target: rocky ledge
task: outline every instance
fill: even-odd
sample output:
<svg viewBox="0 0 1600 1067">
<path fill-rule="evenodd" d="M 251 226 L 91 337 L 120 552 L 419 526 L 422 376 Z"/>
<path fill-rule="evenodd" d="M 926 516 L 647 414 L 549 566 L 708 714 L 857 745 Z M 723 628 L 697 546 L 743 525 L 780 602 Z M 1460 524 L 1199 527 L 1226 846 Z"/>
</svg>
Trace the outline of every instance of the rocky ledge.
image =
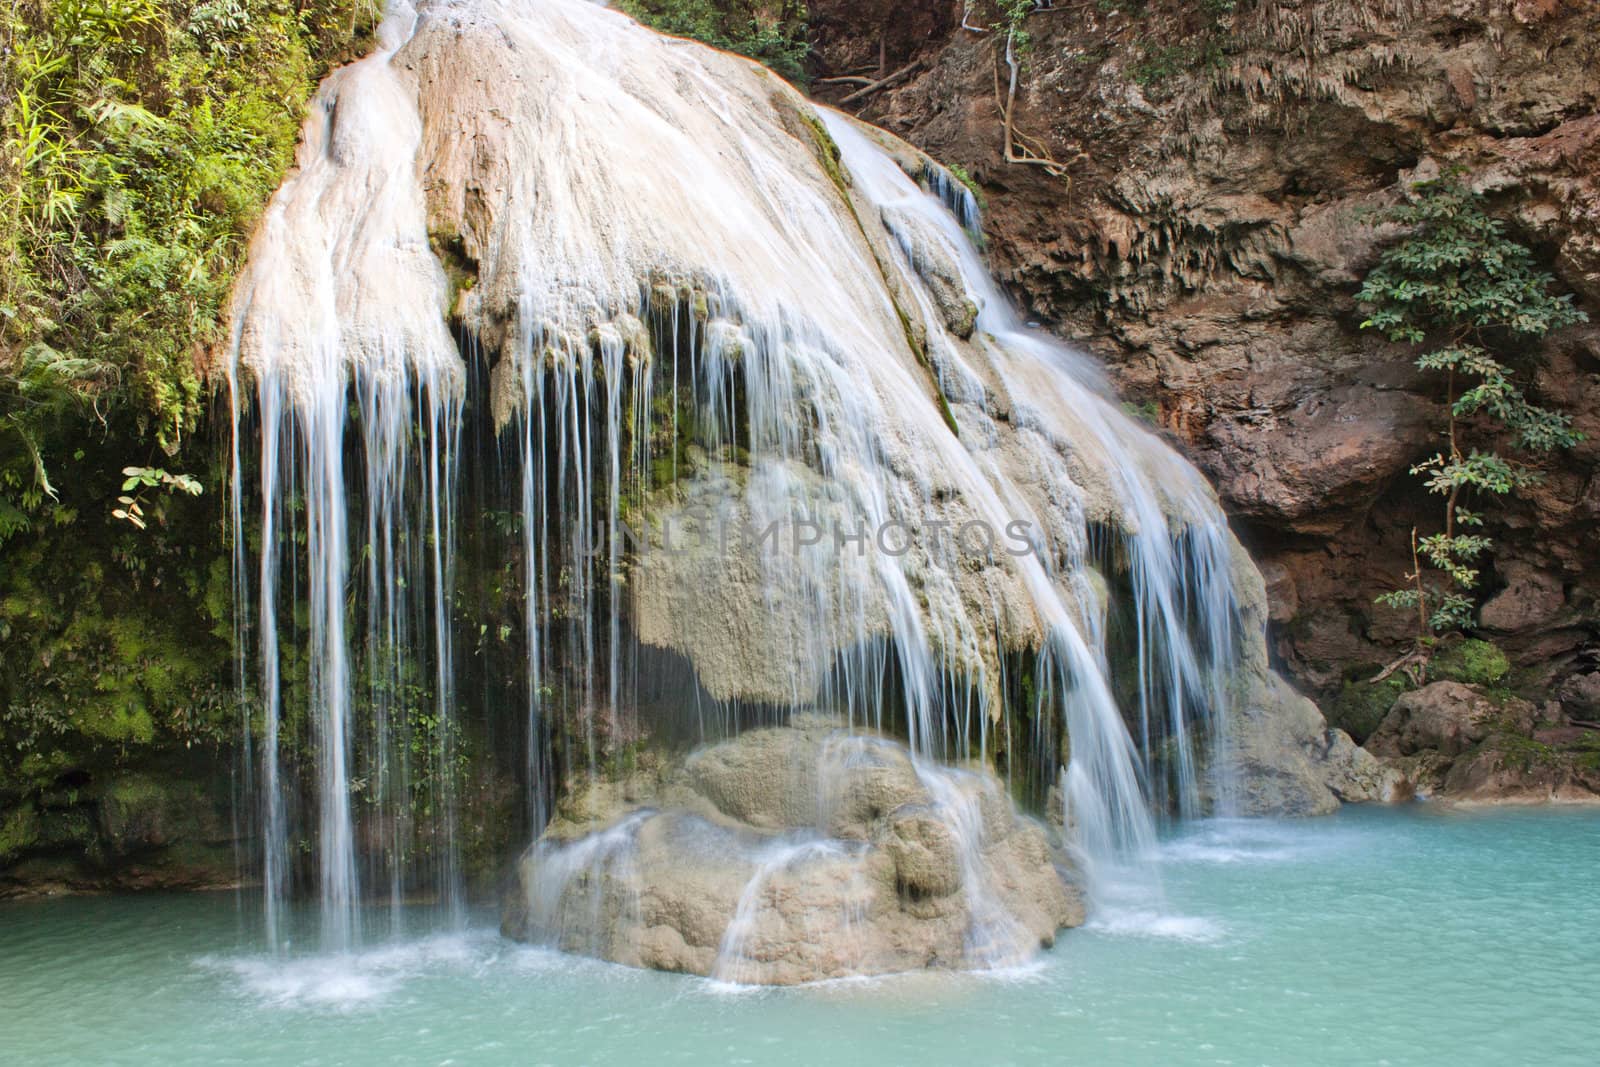
<svg viewBox="0 0 1600 1067">
<path fill-rule="evenodd" d="M 916 759 L 898 742 L 844 730 L 832 720 L 806 719 L 789 726 L 756 730 L 618 781 L 595 783 L 572 797 L 518 866 L 518 881 L 505 902 L 502 930 L 508 936 L 635 966 L 686 972 L 746 983 L 781 984 L 932 968 L 978 968 L 1019 963 L 1085 917 L 1075 871 L 1043 825 L 1016 812 L 1002 784 L 988 771 L 937 766 Z"/>
<path fill-rule="evenodd" d="M 1562 715 L 1562 705 L 1554 700 L 1540 706 L 1500 689 L 1441 680 L 1401 695 L 1368 740 L 1367 747 L 1404 776 L 1415 794 L 1466 805 L 1506 803 L 1600 803 L 1600 731 L 1591 723 L 1576 724 Z"/>
</svg>

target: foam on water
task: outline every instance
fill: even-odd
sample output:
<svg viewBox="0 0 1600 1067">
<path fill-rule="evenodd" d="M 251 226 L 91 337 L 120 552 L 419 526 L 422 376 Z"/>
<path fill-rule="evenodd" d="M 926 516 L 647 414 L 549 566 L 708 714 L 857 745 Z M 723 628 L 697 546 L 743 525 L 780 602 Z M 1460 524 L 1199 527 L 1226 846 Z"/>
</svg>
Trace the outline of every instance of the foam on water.
<svg viewBox="0 0 1600 1067">
<path fill-rule="evenodd" d="M 295 955 L 201 956 L 195 966 L 229 976 L 237 992 L 268 1007 L 349 1012 L 379 1006 L 412 982 L 443 973 L 478 974 L 505 952 L 505 945 L 492 930 L 478 930 L 391 941 L 381 947 L 366 950 Z"/>
<path fill-rule="evenodd" d="M 1253 865 L 1294 862 L 1313 852 L 1322 853 L 1358 847 L 1360 835 L 1347 832 L 1308 836 L 1290 824 L 1263 820 L 1214 819 L 1190 824 L 1161 845 L 1158 854 L 1162 862 L 1170 864 L 1238 864 Z"/>
<path fill-rule="evenodd" d="M 1197 916 L 1184 916 L 1161 910 L 1124 909 L 1114 905 L 1099 907 L 1086 925 L 1087 930 L 1119 937 L 1136 937 L 1166 939 L 1205 944 L 1222 940 L 1226 933 L 1225 927 L 1215 920 Z"/>
</svg>

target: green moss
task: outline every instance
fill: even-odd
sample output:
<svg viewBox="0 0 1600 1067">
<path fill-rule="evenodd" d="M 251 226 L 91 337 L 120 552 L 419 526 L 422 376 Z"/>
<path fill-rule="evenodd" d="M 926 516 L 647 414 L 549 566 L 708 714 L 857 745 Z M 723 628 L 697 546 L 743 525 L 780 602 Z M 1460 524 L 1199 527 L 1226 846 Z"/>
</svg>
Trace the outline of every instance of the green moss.
<svg viewBox="0 0 1600 1067">
<path fill-rule="evenodd" d="M 1507 731 L 1495 734 L 1480 746 L 1478 752 L 1488 748 L 1500 753 L 1507 766 L 1527 772 L 1535 767 L 1556 765 L 1561 762 L 1561 754 L 1556 748 L 1525 735 Z"/>
<path fill-rule="evenodd" d="M 811 111 L 802 110 L 796 114 L 809 130 L 814 142 L 818 161 L 845 201 L 849 204 L 849 193 L 850 179 L 848 173 L 842 169 L 842 151 L 819 118 Z"/>
<path fill-rule="evenodd" d="M 1584 771 L 1593 772 L 1600 772 L 1600 732 L 1589 732 L 1571 747 L 1572 757 L 1576 766 Z"/>
<path fill-rule="evenodd" d="M 7 859 L 34 845 L 39 840 L 40 830 L 38 816 L 31 803 L 26 803 L 7 814 L 0 821 L 0 859 Z"/>
<path fill-rule="evenodd" d="M 455 232 L 431 231 L 429 235 L 430 246 L 437 260 L 445 271 L 448 288 L 446 314 L 453 317 L 456 313 L 461 295 L 475 287 L 478 280 L 478 265 L 466 252 L 461 236 Z"/>
<path fill-rule="evenodd" d="M 1121 405 L 1124 412 L 1131 417 L 1153 425 L 1159 425 L 1160 407 L 1153 399 L 1137 403 L 1125 400 Z"/>
<path fill-rule="evenodd" d="M 154 722 L 141 696 L 136 693 L 117 692 L 109 695 L 109 699 L 99 700 L 84 709 L 78 718 L 78 726 L 84 736 L 92 740 L 124 744 L 150 744 L 155 738 Z"/>
<path fill-rule="evenodd" d="M 1429 665 L 1429 676 L 1435 680 L 1448 680 L 1474 685 L 1492 686 L 1506 678 L 1511 670 L 1510 660 L 1500 648 L 1490 642 L 1479 639 L 1468 639 L 1448 644 L 1435 655 Z"/>
<path fill-rule="evenodd" d="M 1329 725 L 1346 731 L 1358 744 L 1366 741 L 1381 723 L 1398 698 L 1408 689 L 1405 679 L 1394 676 L 1377 683 L 1364 680 L 1374 672 L 1363 670 L 1359 676 L 1346 681 L 1337 697 L 1324 708 Z"/>
<path fill-rule="evenodd" d="M 167 800 L 167 789 L 154 778 L 143 775 L 130 775 L 115 779 L 107 790 L 104 799 L 131 810 L 145 809 L 165 804 Z"/>
</svg>

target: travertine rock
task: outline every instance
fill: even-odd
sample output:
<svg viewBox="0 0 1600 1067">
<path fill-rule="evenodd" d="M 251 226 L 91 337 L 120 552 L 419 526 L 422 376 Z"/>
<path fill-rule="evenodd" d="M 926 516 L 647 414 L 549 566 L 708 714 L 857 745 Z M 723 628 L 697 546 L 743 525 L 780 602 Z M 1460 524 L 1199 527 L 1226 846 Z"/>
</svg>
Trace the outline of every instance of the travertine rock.
<svg viewBox="0 0 1600 1067">
<path fill-rule="evenodd" d="M 934 967 L 963 968 L 1016 963 L 1053 941 L 1058 929 L 1083 922 L 1083 902 L 1065 857 L 1053 852 L 1043 825 L 1014 813 L 1001 784 L 985 771 L 950 769 L 914 762 L 902 746 L 882 738 L 845 733 L 833 722 L 808 718 L 793 726 L 761 729 L 693 753 L 660 771 L 649 784 L 632 782 L 633 801 L 612 789 L 609 810 L 587 797 L 580 814 L 592 822 L 579 828 L 571 805 L 519 864 L 519 884 L 506 898 L 502 929 L 509 935 L 638 966 L 690 972 L 734 981 L 779 984 Z"/>
</svg>

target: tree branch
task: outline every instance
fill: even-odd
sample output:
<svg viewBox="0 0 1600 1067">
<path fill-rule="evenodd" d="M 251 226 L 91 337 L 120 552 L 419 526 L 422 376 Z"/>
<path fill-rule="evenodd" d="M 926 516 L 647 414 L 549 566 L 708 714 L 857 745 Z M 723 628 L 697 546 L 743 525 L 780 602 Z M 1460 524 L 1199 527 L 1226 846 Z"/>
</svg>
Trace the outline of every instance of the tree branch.
<svg viewBox="0 0 1600 1067">
<path fill-rule="evenodd" d="M 884 77 L 870 83 L 840 100 L 841 105 L 853 103 L 902 80 L 922 66 L 923 61 L 920 57 Z"/>
</svg>

